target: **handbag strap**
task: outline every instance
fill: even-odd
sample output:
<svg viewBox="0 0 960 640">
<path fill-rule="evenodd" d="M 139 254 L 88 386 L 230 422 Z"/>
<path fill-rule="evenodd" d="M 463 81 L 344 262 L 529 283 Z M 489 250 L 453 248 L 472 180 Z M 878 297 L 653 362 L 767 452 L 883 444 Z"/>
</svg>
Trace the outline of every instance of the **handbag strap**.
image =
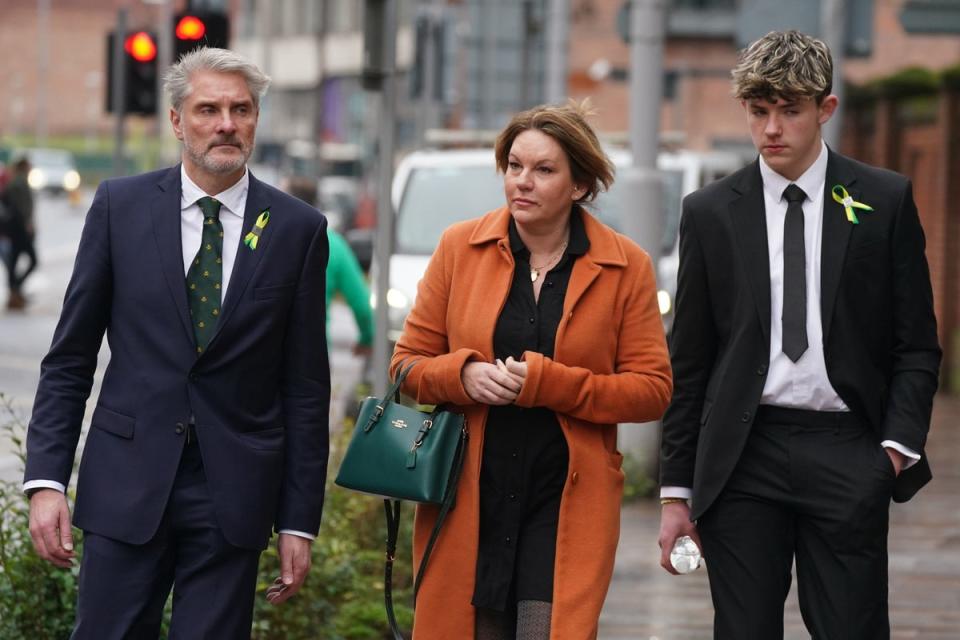
<svg viewBox="0 0 960 640">
<path fill-rule="evenodd" d="M 450 475 L 450 480 L 438 515 L 424 551 L 423 557 L 414 579 L 414 606 L 426 567 L 434 546 L 439 536 L 442 525 L 450 511 L 454 507 L 458 485 L 466 455 L 468 436 L 465 424 L 461 430 L 461 434 Z M 404 640 L 397 623 L 393 607 L 392 586 L 392 574 L 400 523 L 400 513 L 402 501 L 385 499 L 384 504 L 387 523 L 386 558 L 384 576 L 384 595 L 388 621 L 395 640 Z"/>
<path fill-rule="evenodd" d="M 392 397 L 394 403 L 400 403 L 399 389 L 405 379 L 416 363 L 416 361 L 412 363 L 404 369 L 403 366 L 404 362 L 400 361 L 397 369 L 398 373 L 390 388 L 386 392 L 379 400 L 374 411 L 363 428 L 364 432 L 370 431 L 379 421 Z"/>
</svg>

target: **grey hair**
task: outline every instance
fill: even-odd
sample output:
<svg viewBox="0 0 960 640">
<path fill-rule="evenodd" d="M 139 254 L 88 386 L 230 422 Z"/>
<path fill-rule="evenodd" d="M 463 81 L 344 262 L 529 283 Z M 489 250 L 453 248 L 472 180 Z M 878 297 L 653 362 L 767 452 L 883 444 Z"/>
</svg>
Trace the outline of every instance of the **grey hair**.
<svg viewBox="0 0 960 640">
<path fill-rule="evenodd" d="M 830 51 L 825 42 L 794 30 L 780 32 L 771 32 L 753 43 L 741 52 L 738 63 L 731 73 L 734 97 L 741 100 L 783 98 L 814 98 L 818 103 L 832 91 L 833 64 Z"/>
<path fill-rule="evenodd" d="M 260 99 L 264 96 L 272 80 L 257 68 L 258 67 L 236 52 L 226 49 L 206 47 L 201 47 L 183 55 L 164 75 L 164 89 L 169 94 L 173 109 L 181 113 L 184 100 L 188 97 L 192 90 L 190 82 L 191 76 L 198 71 L 211 71 L 223 73 L 237 73 L 243 76 L 253 99 L 254 105 L 259 108 Z"/>
</svg>

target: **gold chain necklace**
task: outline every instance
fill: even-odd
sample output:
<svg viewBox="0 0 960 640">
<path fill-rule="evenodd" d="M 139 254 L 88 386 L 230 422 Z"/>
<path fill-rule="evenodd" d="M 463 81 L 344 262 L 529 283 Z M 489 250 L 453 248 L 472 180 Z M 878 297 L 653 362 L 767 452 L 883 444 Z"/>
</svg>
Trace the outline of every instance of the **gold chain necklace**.
<svg viewBox="0 0 960 640">
<path fill-rule="evenodd" d="M 543 264 L 539 266 L 534 266 L 531 262 L 530 267 L 530 276 L 531 282 L 536 282 L 539 277 L 540 277 L 542 270 L 550 266 L 562 256 L 566 248 L 568 243 L 565 241 L 558 252 L 551 257 Z"/>
</svg>

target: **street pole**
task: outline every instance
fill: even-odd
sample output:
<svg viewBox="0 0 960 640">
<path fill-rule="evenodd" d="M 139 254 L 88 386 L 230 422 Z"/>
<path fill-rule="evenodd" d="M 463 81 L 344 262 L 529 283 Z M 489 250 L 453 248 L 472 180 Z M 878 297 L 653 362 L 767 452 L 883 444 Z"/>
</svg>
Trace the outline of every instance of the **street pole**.
<svg viewBox="0 0 960 640">
<path fill-rule="evenodd" d="M 115 119 L 113 163 L 113 176 L 126 176 L 126 168 L 124 160 L 125 126 L 126 86 L 126 64 L 124 46 L 127 29 L 127 7 L 120 7 L 117 13 L 117 21 L 113 46 L 113 59 L 111 95 L 112 99 L 112 106 Z"/>
<path fill-rule="evenodd" d="M 167 148 L 171 146 L 170 141 L 173 137 L 167 124 L 170 105 L 169 99 L 164 90 L 164 77 L 167 71 L 174 61 L 173 20 L 173 0 L 163 0 L 159 10 L 157 74 L 157 96 L 156 131 L 158 144 L 157 151 L 157 167 L 164 166 L 167 162 Z"/>
<path fill-rule="evenodd" d="M 395 79 L 397 15 L 396 10 L 396 0 L 382 0 L 382 52 L 379 70 L 382 75 L 382 85 L 380 93 L 379 141 L 378 150 L 379 162 L 377 200 L 377 229 L 375 241 L 375 260 L 377 265 L 375 287 L 376 304 L 373 361 L 374 393 L 380 397 L 388 389 L 388 370 L 390 355 L 389 332 L 389 307 L 387 300 L 390 278 L 390 260 L 393 248 L 394 226 L 394 214 L 391 195 L 393 172 L 394 142 L 396 111 L 396 84 Z"/>
<path fill-rule="evenodd" d="M 633 159 L 632 166 L 620 174 L 619 181 L 624 188 L 624 202 L 636 203 L 636 208 L 623 219 L 623 231 L 649 254 L 656 269 L 660 255 L 663 224 L 661 181 L 656 165 L 659 146 L 660 117 L 663 77 L 663 52 L 666 23 L 666 0 L 632 0 L 629 12 L 630 68 L 629 88 L 630 92 L 630 143 Z M 632 427 L 620 430 L 619 445 L 624 452 L 629 452 L 651 475 L 656 470 L 658 429 Z"/>
<path fill-rule="evenodd" d="M 569 0 L 550 0 L 547 19 L 546 81 L 546 100 L 548 104 L 559 104 L 565 101 L 567 94 L 567 72 L 568 60 L 567 56 L 569 29 Z"/>
<path fill-rule="evenodd" d="M 38 54 L 37 102 L 36 109 L 35 131 L 36 145 L 42 147 L 47 145 L 48 124 L 47 119 L 48 109 L 49 57 L 49 34 L 50 0 L 37 0 Z"/>
<path fill-rule="evenodd" d="M 822 134 L 826 143 L 835 150 L 839 150 L 840 136 L 843 115 L 844 99 L 843 63 L 845 58 L 846 46 L 846 11 L 843 0 L 821 0 L 821 31 L 823 39 L 831 51 L 834 65 L 833 76 L 833 88 L 832 93 L 839 98 L 838 106 L 830 120 L 823 127 Z"/>
</svg>

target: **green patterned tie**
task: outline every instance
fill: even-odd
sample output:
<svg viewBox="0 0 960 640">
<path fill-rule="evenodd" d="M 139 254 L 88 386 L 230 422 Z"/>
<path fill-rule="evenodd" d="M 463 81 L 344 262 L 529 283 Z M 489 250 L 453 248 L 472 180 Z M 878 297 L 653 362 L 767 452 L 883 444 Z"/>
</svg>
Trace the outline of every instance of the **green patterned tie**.
<svg viewBox="0 0 960 640">
<path fill-rule="evenodd" d="M 201 246 L 187 273 L 187 289 L 190 312 L 196 340 L 198 355 L 204 351 L 215 331 L 221 304 L 223 227 L 219 219 L 221 203 L 210 197 L 203 197 L 196 202 L 204 214 Z"/>
</svg>

